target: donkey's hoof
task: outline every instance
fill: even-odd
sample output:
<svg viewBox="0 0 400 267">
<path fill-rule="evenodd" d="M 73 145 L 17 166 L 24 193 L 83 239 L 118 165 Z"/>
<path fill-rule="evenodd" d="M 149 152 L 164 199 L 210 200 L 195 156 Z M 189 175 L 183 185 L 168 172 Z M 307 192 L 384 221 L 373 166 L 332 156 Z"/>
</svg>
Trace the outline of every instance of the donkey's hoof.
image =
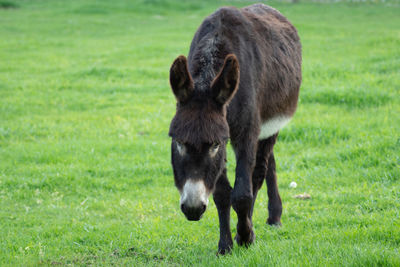
<svg viewBox="0 0 400 267">
<path fill-rule="evenodd" d="M 280 218 L 268 218 L 267 220 L 267 224 L 271 225 L 272 226 L 278 227 L 282 226 L 282 224 L 280 220 Z"/>
<path fill-rule="evenodd" d="M 230 254 L 232 249 L 231 247 L 227 247 L 225 248 L 219 248 L 216 254 L 218 256 L 222 256 L 228 254 Z"/>
<path fill-rule="evenodd" d="M 231 253 L 231 252 L 233 245 L 232 239 L 230 239 L 230 242 L 226 243 L 219 243 L 218 247 L 217 256 L 221 255 L 225 255 Z"/>
<path fill-rule="evenodd" d="M 246 248 L 249 247 L 253 242 L 254 244 L 255 236 L 254 232 L 252 229 L 249 234 L 246 236 L 242 236 L 238 234 L 236 234 L 235 239 L 238 245 L 243 246 L 243 244 Z"/>
</svg>

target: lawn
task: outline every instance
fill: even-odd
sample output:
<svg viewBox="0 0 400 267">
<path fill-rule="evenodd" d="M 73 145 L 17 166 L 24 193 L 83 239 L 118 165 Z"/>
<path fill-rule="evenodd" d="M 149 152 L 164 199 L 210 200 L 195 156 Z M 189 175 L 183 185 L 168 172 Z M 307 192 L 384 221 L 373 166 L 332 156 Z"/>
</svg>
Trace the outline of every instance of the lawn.
<svg viewBox="0 0 400 267">
<path fill-rule="evenodd" d="M 170 0 L 116 1 L 43 0 L 31 1 L 0 1 L 0 266 L 75 265 L 113 265 L 298 266 L 400 266 L 400 5 L 395 1 L 380 3 L 299 3 L 267 2 L 290 19 L 297 28 L 303 44 L 303 80 L 298 111 L 290 124 L 281 131 L 275 150 L 280 191 L 284 207 L 281 228 L 267 226 L 267 193 L 265 187 L 259 192 L 253 220 L 256 234 L 256 242 L 248 249 L 235 245 L 231 255 L 220 257 L 215 256 L 219 234 L 217 211 L 212 200 L 203 220 L 189 223 L 179 209 L 179 192 L 174 188 L 170 157 L 169 124 L 175 109 L 175 101 L 168 84 L 169 66 L 178 55 L 187 53 L 193 35 L 203 18 L 222 5 L 246 6 L 250 1 L 175 1 Z M 234 155 L 229 147 L 228 165 L 230 182 L 234 180 Z M 293 197 L 305 191 L 312 199 L 302 200 Z M 236 216 L 232 210 L 231 227 L 235 234 Z M 298 182 L 297 189 L 288 188 L 292 181 Z"/>
</svg>

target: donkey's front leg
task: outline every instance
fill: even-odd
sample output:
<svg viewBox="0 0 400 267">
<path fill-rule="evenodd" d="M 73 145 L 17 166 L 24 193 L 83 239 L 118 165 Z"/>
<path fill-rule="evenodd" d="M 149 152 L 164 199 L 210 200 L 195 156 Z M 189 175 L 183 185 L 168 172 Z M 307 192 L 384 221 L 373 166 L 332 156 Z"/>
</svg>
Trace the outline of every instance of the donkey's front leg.
<svg viewBox="0 0 400 267">
<path fill-rule="evenodd" d="M 230 252 L 232 248 L 233 244 L 230 228 L 230 214 L 231 204 L 230 197 L 232 189 L 229 183 L 226 173 L 226 169 L 224 169 L 223 173 L 217 181 L 215 190 L 213 194 L 214 201 L 216 205 L 218 211 L 220 230 L 220 238 L 218 246 L 218 254 L 225 254 Z"/>
<path fill-rule="evenodd" d="M 235 184 L 231 196 L 232 205 L 238 216 L 237 233 L 235 238 L 238 244 L 247 246 L 254 242 L 255 236 L 253 230 L 252 221 L 250 215 L 251 207 L 252 209 L 253 199 L 252 184 L 251 179 L 253 170 L 255 163 L 255 153 L 256 149 L 255 145 L 247 145 L 244 150 L 237 150 L 236 155 L 237 159 L 236 174 Z"/>
</svg>

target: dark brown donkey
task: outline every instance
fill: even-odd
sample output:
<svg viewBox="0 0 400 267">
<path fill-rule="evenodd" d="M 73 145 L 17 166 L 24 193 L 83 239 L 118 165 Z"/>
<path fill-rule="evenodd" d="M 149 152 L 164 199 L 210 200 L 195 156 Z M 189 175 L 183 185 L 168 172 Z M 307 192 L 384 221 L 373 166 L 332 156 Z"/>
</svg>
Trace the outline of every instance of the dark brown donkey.
<svg viewBox="0 0 400 267">
<path fill-rule="evenodd" d="M 258 191 L 266 179 L 269 201 L 268 205 L 269 215 L 267 223 L 273 225 L 280 225 L 282 206 L 278 190 L 273 149 L 279 130 L 290 120 L 296 109 L 301 79 L 301 46 L 297 32 L 293 25 L 275 9 L 262 4 L 257 4 L 240 9 L 229 7 L 221 8 L 205 19 L 195 35 L 191 44 L 188 60 L 183 56 L 179 56 L 173 63 L 170 70 L 170 83 L 177 100 L 176 113 L 171 123 L 169 134 L 172 138 L 171 151 L 175 183 L 181 194 L 181 210 L 189 220 L 199 220 L 207 207 L 209 194 L 213 194 L 219 217 L 220 229 L 219 253 L 223 254 L 230 251 L 233 245 L 230 228 L 230 209 L 232 205 L 238 216 L 236 241 L 240 245 L 250 245 L 255 239 L 252 223 L 253 207 Z M 233 190 L 229 183 L 225 164 L 226 160 L 226 144 L 229 137 L 236 156 L 236 177 Z"/>
</svg>

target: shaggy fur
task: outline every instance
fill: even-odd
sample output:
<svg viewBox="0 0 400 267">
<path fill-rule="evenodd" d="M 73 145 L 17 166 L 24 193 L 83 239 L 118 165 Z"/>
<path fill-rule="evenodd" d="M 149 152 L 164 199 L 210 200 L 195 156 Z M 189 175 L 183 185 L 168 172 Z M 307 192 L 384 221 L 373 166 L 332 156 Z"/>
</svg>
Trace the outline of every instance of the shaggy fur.
<svg viewBox="0 0 400 267">
<path fill-rule="evenodd" d="M 219 254 L 229 252 L 232 247 L 232 241 L 229 224 L 231 204 L 238 216 L 237 233 L 236 240 L 239 245 L 250 245 L 254 240 L 254 233 L 252 229 L 252 212 L 257 193 L 265 179 L 267 183 L 269 200 L 268 208 L 269 212 L 268 224 L 279 225 L 282 209 L 281 201 L 277 187 L 273 149 L 279 130 L 263 131 L 262 140 L 258 140 L 262 125 L 274 125 L 274 118 L 291 118 L 296 110 L 301 80 L 301 44 L 296 30 L 292 24 L 276 10 L 263 4 L 256 4 L 240 9 L 229 7 L 221 8 L 206 18 L 194 36 L 187 59 L 183 56 L 178 57 L 171 66 L 170 81 L 173 92 L 177 100 L 177 111 L 171 123 L 169 134 L 172 138 L 171 153 L 176 186 L 181 189 L 187 179 L 203 179 L 208 190 L 212 191 L 219 215 L 220 229 Z M 236 173 L 233 190 L 226 176 L 225 161 L 226 155 L 225 146 L 229 137 L 236 155 Z M 184 156 L 178 154 L 176 147 L 177 142 L 187 148 L 188 153 Z M 208 152 L 216 146 L 220 147 L 215 158 L 210 158 Z"/>
</svg>

